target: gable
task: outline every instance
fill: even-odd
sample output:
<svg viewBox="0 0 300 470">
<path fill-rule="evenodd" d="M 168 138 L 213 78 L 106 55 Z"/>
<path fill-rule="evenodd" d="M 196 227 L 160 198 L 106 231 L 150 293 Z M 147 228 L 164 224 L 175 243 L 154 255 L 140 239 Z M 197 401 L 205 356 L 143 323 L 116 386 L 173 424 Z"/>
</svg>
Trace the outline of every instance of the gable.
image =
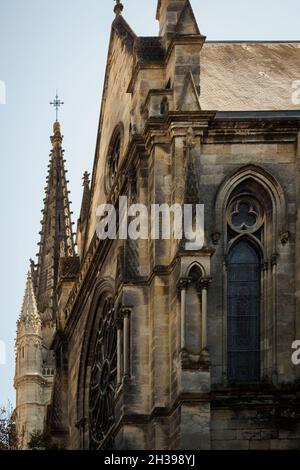
<svg viewBox="0 0 300 470">
<path fill-rule="evenodd" d="M 114 130 L 121 122 L 124 129 L 124 134 L 122 140 L 122 145 L 121 158 L 127 146 L 129 141 L 130 114 L 132 97 L 127 91 L 131 79 L 134 61 L 134 57 L 131 50 L 130 41 L 126 32 L 126 36 L 118 34 L 113 27 L 108 56 L 101 111 L 95 157 L 91 193 L 91 209 L 89 220 L 87 244 L 89 244 L 95 232 L 96 224 L 96 212 L 98 205 L 106 202 L 105 185 L 105 176 L 106 162 L 108 150 Z"/>
</svg>

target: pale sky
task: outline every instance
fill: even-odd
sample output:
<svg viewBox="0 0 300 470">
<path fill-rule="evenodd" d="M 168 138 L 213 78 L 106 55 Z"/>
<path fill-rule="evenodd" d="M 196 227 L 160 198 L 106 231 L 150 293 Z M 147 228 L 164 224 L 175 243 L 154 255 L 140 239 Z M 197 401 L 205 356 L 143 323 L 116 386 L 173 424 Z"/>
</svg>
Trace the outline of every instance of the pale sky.
<svg viewBox="0 0 300 470">
<path fill-rule="evenodd" d="M 0 0 L 0 110 L 1 218 L 0 245 L 2 249 L 0 281 L 1 306 L 0 313 L 0 405 L 9 400 L 14 403 L 15 395 L 13 387 L 15 326 L 21 307 L 30 257 L 36 256 L 39 237 L 42 204 L 50 147 L 49 137 L 55 116 L 54 110 L 49 106 L 57 87 L 65 105 L 60 113 L 70 182 L 71 198 L 74 212 L 73 221 L 77 222 L 81 198 L 81 178 L 85 170 L 91 171 L 93 162 L 102 88 L 111 23 L 114 17 L 112 0 Z M 299 22 L 300 14 L 300 0 L 216 0 L 209 2 L 201 0 L 191 0 L 201 31 L 210 40 L 300 40 Z M 157 0 L 123 0 L 124 16 L 136 33 L 144 36 L 157 34 L 158 26 L 155 17 Z M 6 88 L 6 104 L 1 104 L 3 100 L 3 82 Z M 3 345 L 6 350 L 6 360 L 3 366 Z"/>
</svg>

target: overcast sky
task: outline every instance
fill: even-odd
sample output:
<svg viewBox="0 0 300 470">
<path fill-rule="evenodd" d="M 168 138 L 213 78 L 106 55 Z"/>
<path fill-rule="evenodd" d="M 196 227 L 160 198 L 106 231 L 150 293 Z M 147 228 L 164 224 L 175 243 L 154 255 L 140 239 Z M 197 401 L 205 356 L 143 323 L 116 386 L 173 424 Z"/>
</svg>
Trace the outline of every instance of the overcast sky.
<svg viewBox="0 0 300 470">
<path fill-rule="evenodd" d="M 0 320 L 0 404 L 15 400 L 13 385 L 15 324 L 22 304 L 29 258 L 35 256 L 40 228 L 42 202 L 50 148 L 49 138 L 55 115 L 49 104 L 58 88 L 65 105 L 60 115 L 63 130 L 74 215 L 73 219 L 76 223 L 81 199 L 81 180 L 83 172 L 92 168 L 110 27 L 113 17 L 113 0 L 0 0 L 0 103 L 3 103 L 3 82 L 6 87 L 6 104 L 0 104 L 1 223 Z M 215 0 L 211 2 L 191 0 L 202 33 L 210 40 L 247 40 L 300 40 L 299 22 L 300 16 L 300 0 Z M 144 36 L 157 34 L 158 26 L 155 20 L 157 0 L 124 0 L 124 16 L 136 33 Z M 6 362 L 2 364 L 1 350 L 4 344 L 6 349 Z"/>
</svg>

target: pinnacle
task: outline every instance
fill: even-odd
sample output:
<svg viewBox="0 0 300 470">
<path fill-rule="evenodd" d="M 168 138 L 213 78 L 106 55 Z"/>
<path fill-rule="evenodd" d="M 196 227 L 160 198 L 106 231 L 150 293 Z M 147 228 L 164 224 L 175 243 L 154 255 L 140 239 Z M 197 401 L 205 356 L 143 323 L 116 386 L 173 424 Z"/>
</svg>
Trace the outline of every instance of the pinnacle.
<svg viewBox="0 0 300 470">
<path fill-rule="evenodd" d="M 29 269 L 27 276 L 27 280 L 25 292 L 23 302 L 20 318 L 21 321 L 31 322 L 32 321 L 36 321 L 40 322 L 40 319 L 37 307 L 36 299 L 35 295 L 34 290 L 32 275 L 31 271 Z"/>
<path fill-rule="evenodd" d="M 86 171 L 85 170 L 83 177 L 83 186 L 84 186 L 88 185 L 89 187 L 90 181 L 90 174 Z"/>
<path fill-rule="evenodd" d="M 121 0 L 115 0 L 116 2 L 116 4 L 114 8 L 114 11 L 116 15 L 117 16 L 121 15 L 122 12 L 124 8 L 123 3 L 122 5 Z"/>
</svg>

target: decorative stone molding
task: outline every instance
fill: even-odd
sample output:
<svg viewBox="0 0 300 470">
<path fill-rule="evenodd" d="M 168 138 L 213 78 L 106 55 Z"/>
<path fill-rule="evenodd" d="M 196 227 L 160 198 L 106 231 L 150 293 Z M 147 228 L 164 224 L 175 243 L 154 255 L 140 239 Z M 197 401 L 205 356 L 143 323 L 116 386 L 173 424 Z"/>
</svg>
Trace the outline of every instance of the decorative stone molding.
<svg viewBox="0 0 300 470">
<path fill-rule="evenodd" d="M 182 370 L 191 370 L 198 371 L 209 370 L 210 364 L 209 355 L 206 349 L 201 351 L 201 354 L 197 355 L 197 356 L 189 354 L 186 350 L 181 350 L 180 361 Z"/>
<path fill-rule="evenodd" d="M 186 150 L 190 150 L 196 147 L 196 140 L 194 130 L 192 127 L 189 127 L 187 131 L 186 136 L 184 143 L 185 147 Z"/>
<path fill-rule="evenodd" d="M 221 233 L 219 232 L 215 232 L 211 234 L 211 238 L 214 245 L 218 245 L 220 241 L 221 237 Z"/>
<path fill-rule="evenodd" d="M 212 277 L 205 277 L 201 278 L 199 282 L 201 289 L 208 289 L 208 288 L 212 281 Z"/>
<path fill-rule="evenodd" d="M 180 293 L 183 290 L 187 289 L 189 282 L 190 284 L 190 279 L 188 278 L 180 278 L 177 284 L 177 288 Z"/>
<path fill-rule="evenodd" d="M 280 234 L 280 240 L 282 245 L 285 246 L 288 242 L 290 237 L 290 233 L 287 231 Z"/>
</svg>

